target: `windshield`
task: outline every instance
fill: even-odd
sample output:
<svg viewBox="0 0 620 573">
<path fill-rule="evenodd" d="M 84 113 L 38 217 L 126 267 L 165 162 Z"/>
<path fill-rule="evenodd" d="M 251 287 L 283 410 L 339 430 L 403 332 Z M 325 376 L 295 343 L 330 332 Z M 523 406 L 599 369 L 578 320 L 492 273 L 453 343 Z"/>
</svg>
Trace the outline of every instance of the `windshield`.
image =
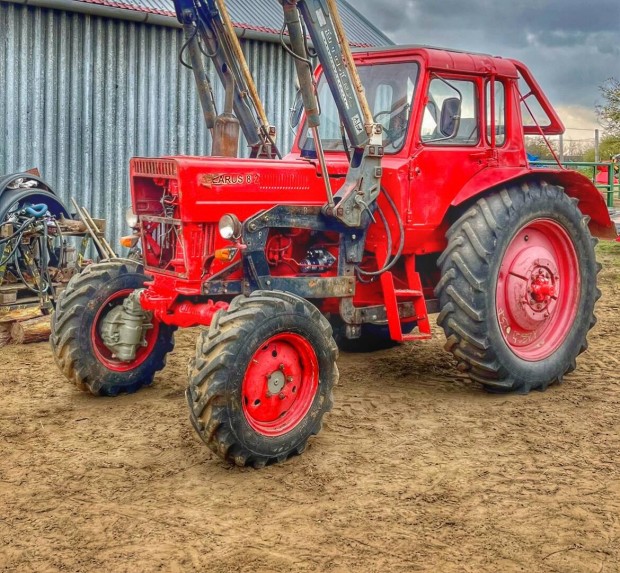
<svg viewBox="0 0 620 573">
<path fill-rule="evenodd" d="M 411 106 L 418 75 L 418 65 L 412 62 L 405 62 L 394 64 L 358 65 L 359 76 L 364 87 L 367 100 L 375 121 L 383 126 L 383 144 L 385 153 L 395 153 L 401 149 L 404 143 L 411 113 Z M 337 108 L 324 75 L 322 75 L 317 86 L 321 113 L 319 131 L 324 150 L 344 151 L 342 130 Z M 311 131 L 304 124 L 300 141 L 301 152 L 313 153 L 315 149 Z"/>
</svg>

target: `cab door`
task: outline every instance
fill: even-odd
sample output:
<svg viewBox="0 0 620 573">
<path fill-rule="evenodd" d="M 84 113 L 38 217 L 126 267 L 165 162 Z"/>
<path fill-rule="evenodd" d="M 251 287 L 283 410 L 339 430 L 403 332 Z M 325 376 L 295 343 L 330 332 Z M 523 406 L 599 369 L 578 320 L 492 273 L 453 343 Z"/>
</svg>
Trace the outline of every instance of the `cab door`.
<svg viewBox="0 0 620 573">
<path fill-rule="evenodd" d="M 483 137 L 482 120 L 482 95 L 483 85 L 480 77 L 473 76 L 442 74 L 432 72 L 428 80 L 426 94 L 422 101 L 424 108 L 418 119 L 417 132 L 410 160 L 410 183 L 408 224 L 420 231 L 420 240 L 439 225 L 448 205 L 461 188 L 477 173 L 489 165 L 493 158 L 493 153 Z"/>
</svg>

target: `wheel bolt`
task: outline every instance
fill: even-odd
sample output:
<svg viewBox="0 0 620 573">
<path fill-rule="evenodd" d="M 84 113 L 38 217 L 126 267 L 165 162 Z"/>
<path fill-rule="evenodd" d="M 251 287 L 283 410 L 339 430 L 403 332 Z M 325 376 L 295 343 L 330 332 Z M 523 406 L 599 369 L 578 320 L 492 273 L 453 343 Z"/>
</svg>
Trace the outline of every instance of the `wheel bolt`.
<svg viewBox="0 0 620 573">
<path fill-rule="evenodd" d="M 284 393 L 280 393 L 279 396 L 280 399 L 283 400 L 285 399 L 285 395 Z"/>
<path fill-rule="evenodd" d="M 280 364 L 279 367 L 280 370 L 283 371 L 285 367 L 284 368 L 284 364 Z"/>
<path fill-rule="evenodd" d="M 288 381 L 286 382 L 292 382 L 293 380 L 293 376 L 287 376 L 286 380 Z"/>
</svg>

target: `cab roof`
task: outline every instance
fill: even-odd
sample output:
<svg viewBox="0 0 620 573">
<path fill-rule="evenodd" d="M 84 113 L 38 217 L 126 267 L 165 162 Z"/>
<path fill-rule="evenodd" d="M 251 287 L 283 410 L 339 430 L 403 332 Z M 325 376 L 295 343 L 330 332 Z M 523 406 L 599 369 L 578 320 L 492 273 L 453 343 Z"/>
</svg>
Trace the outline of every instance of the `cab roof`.
<svg viewBox="0 0 620 573">
<path fill-rule="evenodd" d="M 353 50 L 355 60 L 361 63 L 368 59 L 374 61 L 386 59 L 387 61 L 395 59 L 400 60 L 413 56 L 421 57 L 429 69 L 459 71 L 468 73 L 487 74 L 492 73 L 511 78 L 518 78 L 517 68 L 512 60 L 488 54 L 462 51 L 423 45 L 396 45 L 372 48 L 362 48 Z"/>
</svg>

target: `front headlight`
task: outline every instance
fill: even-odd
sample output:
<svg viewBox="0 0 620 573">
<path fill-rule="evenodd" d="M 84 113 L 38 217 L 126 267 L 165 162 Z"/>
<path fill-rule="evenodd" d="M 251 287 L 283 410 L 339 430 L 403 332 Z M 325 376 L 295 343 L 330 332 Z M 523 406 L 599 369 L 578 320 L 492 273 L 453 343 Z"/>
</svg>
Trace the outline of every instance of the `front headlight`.
<svg viewBox="0 0 620 573">
<path fill-rule="evenodd" d="M 241 235 L 241 223 L 237 217 L 233 214 L 226 214 L 221 217 L 218 226 L 219 232 L 222 238 L 227 240 L 234 239 L 238 239 Z"/>
<path fill-rule="evenodd" d="M 138 216 L 134 213 L 132 208 L 131 207 L 126 210 L 125 216 L 127 225 L 132 228 L 136 227 L 138 223 Z"/>
</svg>

